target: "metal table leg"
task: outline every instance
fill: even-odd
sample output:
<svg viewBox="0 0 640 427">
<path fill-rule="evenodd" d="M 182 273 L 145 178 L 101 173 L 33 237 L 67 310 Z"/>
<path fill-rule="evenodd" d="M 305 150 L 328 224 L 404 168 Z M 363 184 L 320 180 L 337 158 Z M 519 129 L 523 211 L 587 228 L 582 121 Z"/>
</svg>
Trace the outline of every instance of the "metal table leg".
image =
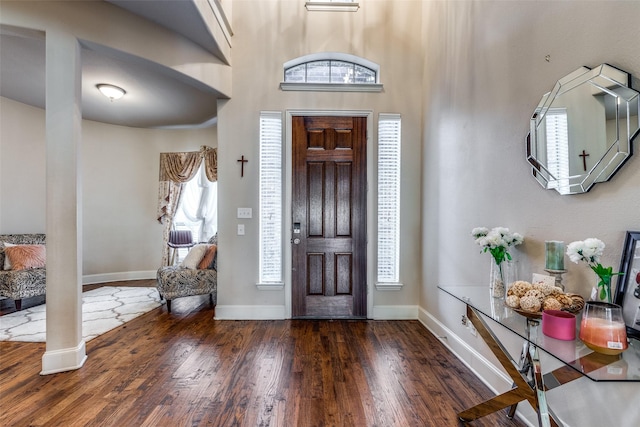
<svg viewBox="0 0 640 427">
<path fill-rule="evenodd" d="M 558 427 L 562 425 L 549 409 L 547 404 L 544 383 L 537 345 L 533 344 L 531 338 L 532 326 L 538 326 L 538 321 L 534 319 L 527 319 L 527 340 L 524 345 L 518 366 L 497 338 L 486 325 L 478 312 L 472 307 L 467 304 L 467 316 L 497 359 L 513 380 L 513 385 L 512 389 L 493 398 L 460 412 L 458 416 L 463 421 L 471 421 L 500 410 L 509 407 L 508 415 L 514 416 L 517 404 L 526 399 L 538 413 L 539 425 L 545 427 Z"/>
</svg>

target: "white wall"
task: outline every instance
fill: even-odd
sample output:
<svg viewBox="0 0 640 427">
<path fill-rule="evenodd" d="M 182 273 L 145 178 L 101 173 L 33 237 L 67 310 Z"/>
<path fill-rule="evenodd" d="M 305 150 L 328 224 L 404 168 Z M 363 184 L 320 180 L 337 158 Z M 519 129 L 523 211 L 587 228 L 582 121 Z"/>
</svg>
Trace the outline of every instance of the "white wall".
<svg viewBox="0 0 640 427">
<path fill-rule="evenodd" d="M 46 207 L 45 186 L 46 164 L 44 143 L 45 139 L 45 119 L 43 110 L 0 97 L 0 233 L 44 233 L 46 228 L 45 215 Z"/>
<path fill-rule="evenodd" d="M 84 179 L 83 197 L 84 203 L 84 250 L 87 255 L 84 262 L 84 273 L 88 275 L 114 272 L 151 271 L 153 278 L 160 263 L 162 251 L 162 226 L 156 221 L 159 166 L 159 152 L 198 151 L 202 145 L 216 147 L 216 128 L 185 130 L 161 130 L 135 129 L 85 121 L 83 125 L 83 138 L 86 143 L 86 151 L 83 155 Z M 104 253 L 111 255 L 104 260 Z"/>
<path fill-rule="evenodd" d="M 157 130 L 122 127 L 84 120 L 82 124 L 83 248 L 83 273 L 86 282 L 94 282 L 132 278 L 155 277 L 155 271 L 160 265 L 162 250 L 162 226 L 156 220 L 158 184 L 159 152 L 198 151 L 201 145 L 215 147 L 217 143 L 216 128 L 188 130 Z M 45 121 L 44 111 L 4 98 L 0 99 L 0 233 L 22 233 L 45 232 L 46 213 Z"/>
<path fill-rule="evenodd" d="M 258 221 L 255 215 L 253 219 L 244 221 L 246 232 L 244 236 L 236 236 L 236 209 L 243 206 L 258 210 L 258 120 L 260 111 L 313 110 L 356 110 L 373 112 L 373 120 L 377 121 L 378 113 L 400 113 L 402 117 L 402 202 L 401 233 L 402 239 L 401 280 L 406 286 L 399 292 L 378 292 L 373 289 L 374 276 L 368 276 L 374 307 L 392 306 L 398 308 L 397 314 L 411 312 L 416 316 L 419 287 L 419 239 L 420 215 L 417 208 L 420 191 L 420 92 L 422 53 L 419 40 L 415 41 L 421 25 L 420 4 L 415 2 L 369 2 L 356 13 L 307 12 L 302 1 L 286 0 L 236 0 L 233 4 L 234 15 L 233 62 L 233 98 L 219 104 L 219 158 L 224 159 L 219 168 L 220 226 L 220 262 L 217 317 L 255 315 L 261 305 L 266 310 L 284 307 L 288 289 L 277 291 L 259 291 L 255 286 L 258 280 Z M 300 56 L 320 52 L 341 52 L 363 57 L 380 65 L 384 92 L 377 93 L 284 92 L 278 88 L 283 79 L 283 63 Z M 242 179 L 237 160 L 243 155 L 249 160 Z M 377 125 L 367 149 L 375 157 Z M 375 203 L 375 182 L 369 182 L 369 202 Z M 375 260 L 370 256 L 368 263 L 370 272 L 375 266 Z M 375 243 L 375 235 L 369 237 L 370 249 Z M 375 178 L 375 160 L 369 166 Z M 244 312 L 239 310 L 247 304 L 253 308 Z M 371 225 L 376 222 L 373 215 L 367 219 Z M 289 242 L 290 233 L 288 229 L 284 241 Z M 290 215 L 285 207 L 285 216 Z"/>
<path fill-rule="evenodd" d="M 610 182 L 598 184 L 587 194 L 563 197 L 554 191 L 543 190 L 530 174 L 525 158 L 524 139 L 528 131 L 529 118 L 543 94 L 552 88 L 556 80 L 583 65 L 594 67 L 605 62 L 636 75 L 635 88 L 640 87 L 637 78 L 640 74 L 639 25 L 640 3 L 616 1 L 591 2 L 459 1 L 459 2 L 423 2 L 424 76 L 423 200 L 422 205 L 423 236 L 421 307 L 425 310 L 424 319 L 435 327 L 442 327 L 437 335 L 451 333 L 463 339 L 465 344 L 449 342 L 461 350 L 465 359 L 488 379 L 495 378 L 463 345 L 493 361 L 485 345 L 459 325 L 463 307 L 437 289 L 438 284 L 486 285 L 489 272 L 489 255 L 480 253 L 469 233 L 476 226 L 505 226 L 524 235 L 526 242 L 515 250 L 522 278 L 530 278 L 532 272 L 544 272 L 544 240 L 573 241 L 597 236 L 607 244 L 602 264 L 618 268 L 626 230 L 640 230 L 640 156 L 634 155 Z M 552 408 L 571 426 L 635 425 L 640 416 L 636 403 L 640 397 L 640 383 L 594 383 L 585 378 L 549 393 Z M 576 265 L 566 260 L 565 283 L 569 291 L 588 295 L 596 276 L 584 265 Z M 506 390 L 510 385 L 494 381 L 494 386 Z M 517 342 L 509 342 L 510 346 L 517 350 Z"/>
</svg>

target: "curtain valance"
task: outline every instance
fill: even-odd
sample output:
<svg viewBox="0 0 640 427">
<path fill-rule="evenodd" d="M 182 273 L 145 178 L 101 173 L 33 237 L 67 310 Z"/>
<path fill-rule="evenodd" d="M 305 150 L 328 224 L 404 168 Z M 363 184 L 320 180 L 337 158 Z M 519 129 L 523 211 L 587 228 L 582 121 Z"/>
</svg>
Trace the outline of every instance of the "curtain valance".
<svg viewBox="0 0 640 427">
<path fill-rule="evenodd" d="M 217 149 L 205 146 L 202 146 L 199 152 L 184 152 L 160 153 L 160 173 L 159 182 L 170 181 L 178 183 L 183 183 L 191 180 L 199 168 L 202 161 L 204 158 L 206 175 L 208 180 L 213 182 L 217 181 Z"/>
</svg>

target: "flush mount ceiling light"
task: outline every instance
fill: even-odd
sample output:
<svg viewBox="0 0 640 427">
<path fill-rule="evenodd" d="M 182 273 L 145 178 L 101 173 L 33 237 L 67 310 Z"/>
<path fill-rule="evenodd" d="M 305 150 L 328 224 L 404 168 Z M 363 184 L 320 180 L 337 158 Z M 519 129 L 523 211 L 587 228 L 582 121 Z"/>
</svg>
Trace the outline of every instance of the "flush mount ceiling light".
<svg viewBox="0 0 640 427">
<path fill-rule="evenodd" d="M 354 0 L 312 0 L 306 2 L 305 6 L 308 11 L 325 11 L 348 12 L 356 12 L 359 8 L 359 4 Z"/>
<path fill-rule="evenodd" d="M 96 86 L 99 91 L 105 96 L 110 99 L 110 101 L 118 100 L 119 99 L 126 94 L 125 90 L 119 87 L 109 84 L 97 84 Z"/>
</svg>

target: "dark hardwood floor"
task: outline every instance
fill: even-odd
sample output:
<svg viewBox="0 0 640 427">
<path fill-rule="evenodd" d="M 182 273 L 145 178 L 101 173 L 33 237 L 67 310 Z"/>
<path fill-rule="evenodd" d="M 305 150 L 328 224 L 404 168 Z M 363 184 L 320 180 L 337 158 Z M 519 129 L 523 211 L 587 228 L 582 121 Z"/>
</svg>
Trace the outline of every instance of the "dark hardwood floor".
<svg viewBox="0 0 640 427">
<path fill-rule="evenodd" d="M 417 321 L 284 320 L 280 321 L 214 321 L 207 296 L 176 299 L 169 315 L 164 305 L 87 343 L 88 360 L 80 370 L 45 376 L 39 375 L 45 344 L 35 343 L 0 342 L 0 426 L 349 426 L 460 426 L 456 413 L 493 395 L 481 382 Z M 524 426 L 520 421 L 507 419 L 503 412 L 472 422 L 470 426 Z M 136 281 L 128 285 L 149 286 L 149 281 Z"/>
</svg>

